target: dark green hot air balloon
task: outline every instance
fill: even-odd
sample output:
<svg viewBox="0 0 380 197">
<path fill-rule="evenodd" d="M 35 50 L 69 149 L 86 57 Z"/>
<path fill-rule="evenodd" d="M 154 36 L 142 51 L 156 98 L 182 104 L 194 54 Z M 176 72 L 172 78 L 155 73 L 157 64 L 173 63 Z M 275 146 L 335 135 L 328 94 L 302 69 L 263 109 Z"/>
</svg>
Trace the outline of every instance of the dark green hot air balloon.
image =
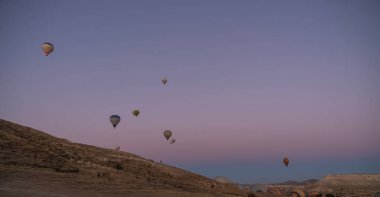
<svg viewBox="0 0 380 197">
<path fill-rule="evenodd" d="M 170 130 L 165 130 L 163 134 L 164 134 L 164 136 L 168 141 L 170 137 L 171 137 L 172 133 Z"/>
<path fill-rule="evenodd" d="M 136 109 L 136 110 L 133 111 L 132 114 L 137 117 L 140 113 L 140 111 Z"/>
</svg>

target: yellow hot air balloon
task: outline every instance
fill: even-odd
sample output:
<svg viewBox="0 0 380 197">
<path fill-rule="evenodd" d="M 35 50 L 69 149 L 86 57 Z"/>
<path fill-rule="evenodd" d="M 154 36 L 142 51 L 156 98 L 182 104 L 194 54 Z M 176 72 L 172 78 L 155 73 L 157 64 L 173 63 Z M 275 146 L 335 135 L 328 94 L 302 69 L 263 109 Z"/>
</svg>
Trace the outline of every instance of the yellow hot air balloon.
<svg viewBox="0 0 380 197">
<path fill-rule="evenodd" d="M 47 56 L 52 52 L 54 51 L 54 45 L 48 42 L 46 42 L 42 44 L 41 47 L 46 56 Z"/>
<path fill-rule="evenodd" d="M 140 111 L 138 110 L 134 110 L 132 113 L 133 115 L 137 117 L 139 115 Z"/>
<path fill-rule="evenodd" d="M 283 160 L 284 165 L 287 166 L 288 166 L 289 162 L 289 159 L 286 157 L 284 157 Z"/>
<path fill-rule="evenodd" d="M 165 130 L 164 133 L 163 133 L 166 139 L 169 140 L 170 136 L 171 138 L 172 132 L 169 130 Z"/>
<path fill-rule="evenodd" d="M 110 117 L 110 121 L 114 128 L 115 128 L 120 121 L 120 119 L 121 121 L 120 116 L 116 115 L 111 115 Z"/>
<path fill-rule="evenodd" d="M 168 78 L 162 78 L 161 81 L 164 85 L 166 84 L 168 80 L 166 79 Z"/>
</svg>

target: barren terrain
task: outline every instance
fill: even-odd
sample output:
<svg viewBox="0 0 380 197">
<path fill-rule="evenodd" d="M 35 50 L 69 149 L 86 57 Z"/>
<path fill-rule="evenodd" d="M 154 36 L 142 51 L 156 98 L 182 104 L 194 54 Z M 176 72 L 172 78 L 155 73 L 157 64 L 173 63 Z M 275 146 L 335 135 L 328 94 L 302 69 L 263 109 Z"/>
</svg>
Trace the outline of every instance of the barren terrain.
<svg viewBox="0 0 380 197">
<path fill-rule="evenodd" d="M 70 142 L 64 139 L 60 139 L 40 131 L 0 119 L 0 196 L 128 196 L 160 196 L 164 197 L 177 196 L 188 197 L 193 196 L 205 197 L 218 196 L 222 197 L 247 196 L 246 193 L 233 184 L 223 184 L 203 176 L 164 164 L 154 162 L 130 153 Z"/>
</svg>

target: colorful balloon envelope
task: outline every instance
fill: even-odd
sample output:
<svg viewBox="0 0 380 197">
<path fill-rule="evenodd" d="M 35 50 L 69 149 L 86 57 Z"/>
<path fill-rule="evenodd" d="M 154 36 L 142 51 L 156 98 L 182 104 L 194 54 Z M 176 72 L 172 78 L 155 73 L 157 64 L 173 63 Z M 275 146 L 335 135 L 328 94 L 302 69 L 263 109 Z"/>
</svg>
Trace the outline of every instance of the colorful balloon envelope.
<svg viewBox="0 0 380 197">
<path fill-rule="evenodd" d="M 42 44 L 41 47 L 46 56 L 47 56 L 52 52 L 54 51 L 54 45 L 48 42 L 46 42 Z"/>
</svg>

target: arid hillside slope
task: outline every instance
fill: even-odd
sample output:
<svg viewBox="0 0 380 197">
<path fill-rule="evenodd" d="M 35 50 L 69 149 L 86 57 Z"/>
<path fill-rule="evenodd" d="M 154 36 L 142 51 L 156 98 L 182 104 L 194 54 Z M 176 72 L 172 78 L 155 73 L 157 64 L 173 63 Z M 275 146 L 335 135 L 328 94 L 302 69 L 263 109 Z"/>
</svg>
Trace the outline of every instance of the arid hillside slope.
<svg viewBox="0 0 380 197">
<path fill-rule="evenodd" d="M 0 196 L 163 196 L 167 197 L 174 196 L 244 196 L 248 195 L 235 185 L 219 183 L 211 179 L 177 168 L 145 159 L 130 153 L 70 142 L 64 139 L 60 139 L 40 131 L 0 119 Z"/>
</svg>

